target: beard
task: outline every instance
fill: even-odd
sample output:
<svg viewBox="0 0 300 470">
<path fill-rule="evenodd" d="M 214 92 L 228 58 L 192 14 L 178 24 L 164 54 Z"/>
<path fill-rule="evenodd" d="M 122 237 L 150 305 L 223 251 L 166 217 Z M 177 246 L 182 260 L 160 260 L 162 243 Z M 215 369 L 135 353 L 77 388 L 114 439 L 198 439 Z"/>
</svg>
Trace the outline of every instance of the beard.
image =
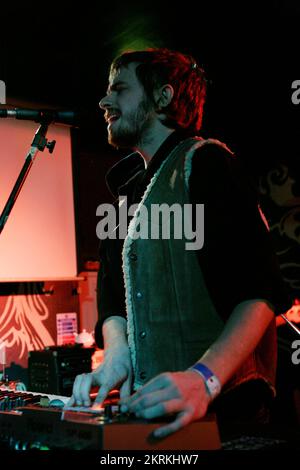
<svg viewBox="0 0 300 470">
<path fill-rule="evenodd" d="M 148 99 L 144 98 L 139 104 L 136 109 L 120 117 L 118 121 L 121 120 L 116 125 L 112 125 L 108 132 L 108 143 L 117 148 L 131 148 L 138 147 L 143 141 L 148 130 L 151 126 L 153 115 L 153 106 Z"/>
</svg>

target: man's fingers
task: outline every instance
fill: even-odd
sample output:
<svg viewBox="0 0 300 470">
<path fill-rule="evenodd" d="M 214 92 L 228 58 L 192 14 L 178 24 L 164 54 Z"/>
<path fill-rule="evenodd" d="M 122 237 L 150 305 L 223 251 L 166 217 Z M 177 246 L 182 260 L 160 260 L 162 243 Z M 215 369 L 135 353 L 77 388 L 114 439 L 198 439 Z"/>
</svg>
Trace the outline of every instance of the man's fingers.
<svg viewBox="0 0 300 470">
<path fill-rule="evenodd" d="M 72 395 L 69 400 L 66 404 L 66 406 L 70 407 L 74 405 L 75 403 L 75 399 L 73 395 Z"/>
<path fill-rule="evenodd" d="M 132 403 L 144 396 L 157 391 L 162 390 L 172 383 L 170 381 L 169 375 L 167 372 L 156 377 L 151 380 L 145 385 L 138 390 L 132 395 L 129 397 L 125 397 L 121 400 L 120 404 L 122 405 L 123 404 L 129 407 L 130 407 Z"/>
<path fill-rule="evenodd" d="M 100 386 L 99 390 L 95 399 L 94 403 L 102 403 L 108 395 L 110 391 L 113 387 L 111 388 L 104 384 Z"/>
<path fill-rule="evenodd" d="M 147 419 L 152 419 L 160 417 L 165 415 L 169 415 L 173 413 L 177 413 L 182 411 L 182 399 L 172 399 L 167 401 L 163 401 L 161 400 L 153 405 L 149 405 L 145 407 L 139 407 L 136 411 L 132 408 L 130 408 L 130 411 L 133 411 L 137 417 L 141 417 Z"/>
<path fill-rule="evenodd" d="M 103 381 L 100 387 L 97 395 L 95 401 L 95 403 L 99 403 L 103 402 L 111 390 L 113 390 L 119 383 L 120 382 L 119 377 L 114 379 L 110 376 L 105 382 L 104 378 Z"/>
<path fill-rule="evenodd" d="M 159 390 L 164 388 L 168 386 L 172 383 L 172 378 L 170 373 L 164 373 L 157 376 L 150 380 L 147 384 L 140 388 L 137 392 L 137 394 L 144 394 Z"/>
<path fill-rule="evenodd" d="M 136 393 L 126 400 L 119 401 L 122 406 L 127 406 L 129 411 L 136 413 L 143 410 L 154 406 L 160 403 L 167 402 L 167 401 L 178 397 L 172 396 L 171 397 L 169 388 L 155 391 L 146 395 L 139 395 Z"/>
<path fill-rule="evenodd" d="M 91 402 L 89 394 L 93 380 L 91 372 L 86 374 L 81 374 L 76 377 L 74 382 L 72 396 L 69 403 L 75 404 L 80 405 L 89 406 Z"/>
<path fill-rule="evenodd" d="M 117 387 L 122 386 L 122 384 L 127 382 L 131 383 L 131 372 L 123 365 L 125 364 L 121 364 L 116 367 L 109 369 L 106 368 L 102 375 L 101 381 L 101 385 L 96 398 L 95 402 L 98 403 L 102 402 L 107 396 L 109 392 Z M 127 393 L 127 388 L 126 390 L 127 384 L 125 387 L 125 393 Z"/>
<path fill-rule="evenodd" d="M 114 388 L 116 384 L 112 381 L 103 384 L 99 384 L 100 381 L 99 372 L 98 373 L 97 381 L 92 373 L 82 374 L 76 377 L 73 387 L 73 391 L 72 396 L 68 402 L 68 406 L 72 406 L 75 404 L 81 406 L 91 406 L 90 394 L 91 386 L 97 383 L 100 387 L 94 403 L 100 403 L 104 401 L 110 391 Z"/>
<path fill-rule="evenodd" d="M 158 428 L 153 431 L 153 436 L 156 438 L 164 438 L 173 433 L 179 430 L 190 423 L 191 422 L 193 417 L 192 413 L 184 411 L 180 413 L 179 413 L 174 421 L 164 426 Z"/>
<path fill-rule="evenodd" d="M 131 392 L 131 388 L 132 378 L 130 375 L 127 380 L 124 382 L 120 388 L 120 398 L 121 400 L 129 396 L 130 396 Z"/>
</svg>

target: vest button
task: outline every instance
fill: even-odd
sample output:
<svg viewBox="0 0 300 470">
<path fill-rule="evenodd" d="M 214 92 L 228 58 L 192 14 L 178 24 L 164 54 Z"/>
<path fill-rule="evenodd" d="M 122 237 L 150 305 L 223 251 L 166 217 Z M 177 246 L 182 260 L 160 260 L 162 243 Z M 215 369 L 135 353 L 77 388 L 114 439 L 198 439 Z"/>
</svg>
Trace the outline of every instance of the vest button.
<svg viewBox="0 0 300 470">
<path fill-rule="evenodd" d="M 142 340 L 143 339 L 146 337 L 146 332 L 145 331 L 141 331 L 139 334 L 139 336 Z"/>
<path fill-rule="evenodd" d="M 142 293 L 141 292 L 137 292 L 136 295 L 137 298 L 142 298 Z"/>
<path fill-rule="evenodd" d="M 139 375 L 142 380 L 145 380 L 147 376 L 146 372 L 145 371 L 141 371 Z"/>
<path fill-rule="evenodd" d="M 135 253 L 131 253 L 129 256 L 130 260 L 135 261 L 137 260 L 137 255 Z"/>
</svg>

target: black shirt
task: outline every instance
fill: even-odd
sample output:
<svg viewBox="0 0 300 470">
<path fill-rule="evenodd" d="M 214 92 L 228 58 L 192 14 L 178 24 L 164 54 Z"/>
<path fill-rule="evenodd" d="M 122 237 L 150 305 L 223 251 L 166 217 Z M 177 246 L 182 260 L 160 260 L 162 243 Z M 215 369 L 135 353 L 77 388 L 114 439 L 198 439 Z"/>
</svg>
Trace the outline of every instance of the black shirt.
<svg viewBox="0 0 300 470">
<path fill-rule="evenodd" d="M 219 315 L 226 321 L 236 305 L 243 301 L 253 299 L 265 299 L 272 304 L 276 313 L 282 313 L 291 307 L 280 272 L 270 235 L 265 226 L 258 211 L 256 195 L 245 175 L 238 159 L 225 149 L 216 145 L 205 145 L 194 154 L 189 185 L 191 203 L 204 203 L 204 244 L 202 249 L 196 251 L 206 284 Z M 101 242 L 100 253 L 100 269 L 98 279 L 98 302 L 99 320 L 96 327 L 96 342 L 102 348 L 102 336 L 101 332 L 103 321 L 110 316 L 115 315 L 126 317 L 125 292 L 122 268 L 122 250 L 124 239 L 106 239 Z M 120 169 L 109 172 L 108 178 L 110 186 L 121 195 L 126 196 L 128 205 L 140 202 L 145 190 L 151 179 L 163 161 L 177 144 L 187 136 L 175 131 L 164 142 L 150 161 L 146 169 L 142 157 L 134 154 L 115 166 Z"/>
</svg>

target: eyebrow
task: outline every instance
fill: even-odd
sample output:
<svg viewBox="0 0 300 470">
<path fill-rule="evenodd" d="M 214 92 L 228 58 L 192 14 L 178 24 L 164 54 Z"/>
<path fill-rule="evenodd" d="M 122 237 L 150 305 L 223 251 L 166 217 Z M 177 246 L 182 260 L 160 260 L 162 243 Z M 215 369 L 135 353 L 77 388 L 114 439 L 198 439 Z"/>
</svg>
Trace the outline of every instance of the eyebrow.
<svg viewBox="0 0 300 470">
<path fill-rule="evenodd" d="M 107 92 L 116 90 L 120 85 L 123 86 L 123 85 L 127 85 L 127 83 L 125 81 L 119 80 L 108 86 L 107 91 Z"/>
</svg>

